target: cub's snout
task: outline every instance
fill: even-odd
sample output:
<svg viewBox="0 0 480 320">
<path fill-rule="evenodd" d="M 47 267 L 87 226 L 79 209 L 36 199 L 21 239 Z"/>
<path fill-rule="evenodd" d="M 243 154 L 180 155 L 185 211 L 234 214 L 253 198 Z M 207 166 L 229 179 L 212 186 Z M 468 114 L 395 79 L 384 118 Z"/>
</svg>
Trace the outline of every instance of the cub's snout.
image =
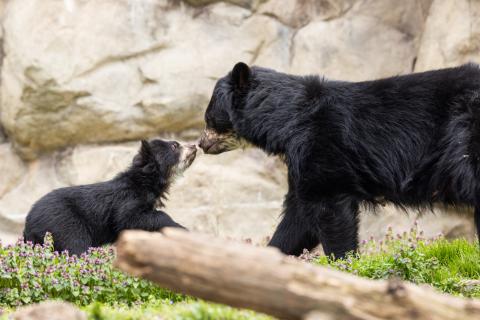
<svg viewBox="0 0 480 320">
<path fill-rule="evenodd" d="M 197 147 L 193 144 L 181 144 L 180 147 L 180 153 L 177 165 L 176 166 L 175 170 L 177 174 L 182 174 L 187 168 L 191 166 L 196 157 Z"/>
</svg>

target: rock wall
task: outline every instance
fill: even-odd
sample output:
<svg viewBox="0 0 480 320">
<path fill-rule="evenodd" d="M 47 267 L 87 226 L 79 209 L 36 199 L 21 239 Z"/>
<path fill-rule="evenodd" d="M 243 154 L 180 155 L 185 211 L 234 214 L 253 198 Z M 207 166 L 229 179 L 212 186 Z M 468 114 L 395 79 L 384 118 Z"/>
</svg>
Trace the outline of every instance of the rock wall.
<svg viewBox="0 0 480 320">
<path fill-rule="evenodd" d="M 80 0 L 2 0 L 0 4 L 2 19 L 1 41 L 0 166 L 0 237 L 9 242 L 20 233 L 25 215 L 34 201 L 53 188 L 108 179 L 127 166 L 138 146 L 138 138 L 158 136 L 195 141 L 203 124 L 203 113 L 216 80 L 230 70 L 236 61 L 242 61 L 296 74 L 318 73 L 334 79 L 363 80 L 458 64 L 470 60 L 478 61 L 480 1 L 455 0 L 281 0 Z M 261 151 L 252 149 L 215 156 L 201 156 L 172 189 L 166 211 L 190 228 L 226 236 L 249 237 L 258 241 L 270 234 L 277 221 L 286 187 L 283 165 L 277 159 L 266 157 Z M 419 222 L 431 236 L 440 231 L 455 236 L 473 234 L 470 217 L 425 214 Z M 365 214 L 362 218 L 362 238 L 370 235 L 381 236 L 388 223 L 406 229 L 417 215 L 400 215 L 391 207 L 376 216 Z"/>
</svg>

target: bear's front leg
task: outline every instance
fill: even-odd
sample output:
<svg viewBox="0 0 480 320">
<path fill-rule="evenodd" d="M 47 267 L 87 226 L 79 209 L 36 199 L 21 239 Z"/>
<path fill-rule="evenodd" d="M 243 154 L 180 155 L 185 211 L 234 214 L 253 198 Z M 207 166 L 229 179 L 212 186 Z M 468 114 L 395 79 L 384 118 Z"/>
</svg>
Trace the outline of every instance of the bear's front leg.
<svg viewBox="0 0 480 320">
<path fill-rule="evenodd" d="M 346 253 L 357 250 L 358 246 L 358 201 L 348 196 L 340 196 L 333 199 L 318 201 L 320 202 L 310 205 L 312 212 L 310 213 L 316 217 L 316 223 L 318 227 L 318 235 L 324 251 L 327 256 L 333 255 L 336 259 L 345 257 Z"/>
<path fill-rule="evenodd" d="M 268 245 L 278 248 L 283 253 L 289 255 L 300 255 L 304 249 L 311 250 L 319 244 L 319 240 L 318 233 L 311 227 L 314 226 L 302 210 L 301 204 L 295 196 L 295 192 L 289 191 L 285 198 L 284 205 L 283 217 Z"/>
<path fill-rule="evenodd" d="M 290 255 L 298 255 L 302 253 L 304 249 L 311 250 L 321 242 L 326 255 L 332 255 L 336 258 L 343 258 L 347 252 L 354 251 L 358 248 L 358 201 L 346 196 L 329 199 L 323 199 L 316 201 L 309 200 L 307 201 L 298 199 L 291 191 L 286 197 L 285 204 L 284 216 L 268 245 L 279 248 L 284 253 Z"/>
</svg>

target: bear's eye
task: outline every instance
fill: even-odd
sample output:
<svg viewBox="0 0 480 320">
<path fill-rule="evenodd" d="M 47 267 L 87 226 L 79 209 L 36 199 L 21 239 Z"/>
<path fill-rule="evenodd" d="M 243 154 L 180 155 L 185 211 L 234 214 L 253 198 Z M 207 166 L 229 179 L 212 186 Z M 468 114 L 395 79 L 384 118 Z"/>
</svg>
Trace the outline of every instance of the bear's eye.
<svg viewBox="0 0 480 320">
<path fill-rule="evenodd" d="M 171 147 L 172 151 L 175 151 L 177 147 L 175 144 L 172 144 Z"/>
</svg>

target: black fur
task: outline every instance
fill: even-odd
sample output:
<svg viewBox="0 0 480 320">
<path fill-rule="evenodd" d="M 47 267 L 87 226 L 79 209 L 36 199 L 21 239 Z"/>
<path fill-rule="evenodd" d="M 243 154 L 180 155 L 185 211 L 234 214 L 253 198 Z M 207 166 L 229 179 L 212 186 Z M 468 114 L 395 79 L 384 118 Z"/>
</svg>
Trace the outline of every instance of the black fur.
<svg viewBox="0 0 480 320">
<path fill-rule="evenodd" d="M 284 216 L 270 243 L 285 253 L 299 255 L 304 248 L 311 249 L 321 242 L 326 253 L 341 257 L 347 252 L 357 249 L 358 209 L 361 202 L 376 204 L 378 199 L 384 199 L 402 207 L 429 207 L 434 203 L 458 206 L 475 206 L 476 229 L 480 233 L 480 68 L 473 63 L 458 67 L 362 82 L 330 81 L 317 76 L 294 76 L 259 67 L 252 67 L 239 63 L 228 75 L 218 81 L 205 115 L 207 129 L 245 139 L 270 154 L 283 156 L 288 167 L 289 190 L 284 202 Z M 203 137 L 200 146 L 215 153 L 226 151 L 215 147 Z"/>
<path fill-rule="evenodd" d="M 157 231 L 164 227 L 183 227 L 174 221 L 165 212 L 156 210 L 155 206 L 159 199 L 165 196 L 171 182 L 173 173 L 172 169 L 178 164 L 181 146 L 176 142 L 168 142 L 160 140 L 154 140 L 150 142 L 143 141 L 140 151 L 135 157 L 130 168 L 109 181 L 100 183 L 58 189 L 49 193 L 34 204 L 27 217 L 24 233 L 24 240 L 42 244 L 46 232 L 52 233 L 55 250 L 60 251 L 67 250 L 72 254 L 80 254 L 84 252 L 90 247 L 94 247 L 114 242 L 121 231 L 128 229 L 140 229 L 148 231 Z"/>
</svg>

